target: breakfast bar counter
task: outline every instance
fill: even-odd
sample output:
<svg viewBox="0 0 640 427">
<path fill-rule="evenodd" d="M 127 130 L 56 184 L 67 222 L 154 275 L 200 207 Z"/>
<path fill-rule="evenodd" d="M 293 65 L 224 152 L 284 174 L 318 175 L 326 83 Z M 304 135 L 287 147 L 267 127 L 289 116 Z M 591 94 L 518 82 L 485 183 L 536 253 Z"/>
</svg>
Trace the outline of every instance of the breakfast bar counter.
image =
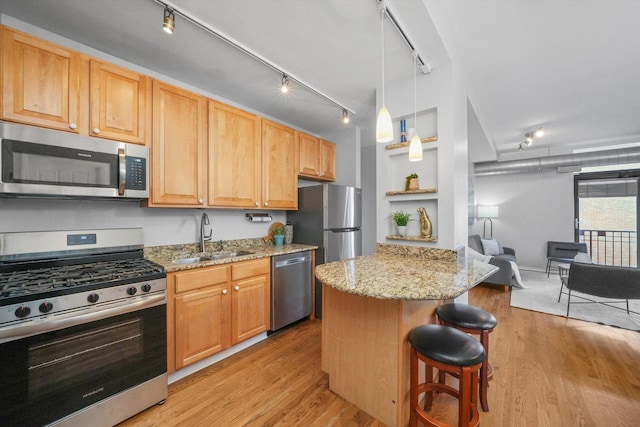
<svg viewBox="0 0 640 427">
<path fill-rule="evenodd" d="M 322 369 L 329 374 L 330 389 L 388 426 L 406 426 L 409 420 L 409 360 L 410 346 L 407 337 L 411 329 L 419 325 L 435 322 L 435 307 L 464 293 L 497 271 L 497 267 L 465 258 L 463 246 L 458 250 L 413 247 L 400 245 L 378 244 L 376 254 L 316 266 L 316 276 L 323 284 L 322 353 Z"/>
</svg>

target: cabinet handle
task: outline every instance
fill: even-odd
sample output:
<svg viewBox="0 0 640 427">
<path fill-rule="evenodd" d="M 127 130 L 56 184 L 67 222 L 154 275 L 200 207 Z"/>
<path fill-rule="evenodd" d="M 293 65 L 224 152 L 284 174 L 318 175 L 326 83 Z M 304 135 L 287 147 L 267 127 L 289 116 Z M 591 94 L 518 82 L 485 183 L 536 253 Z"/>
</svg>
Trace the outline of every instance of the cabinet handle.
<svg viewBox="0 0 640 427">
<path fill-rule="evenodd" d="M 268 206 L 268 202 L 264 202 L 264 206 Z"/>
<path fill-rule="evenodd" d="M 77 124 L 75 123 L 69 123 L 69 127 L 70 129 L 74 129 L 74 131 L 77 127 Z"/>
<path fill-rule="evenodd" d="M 201 204 L 203 204 L 204 200 L 203 202 L 203 199 L 198 199 L 198 203 Z"/>
<path fill-rule="evenodd" d="M 228 293 L 227 289 L 223 289 L 222 292 L 223 295 L 226 295 Z"/>
<path fill-rule="evenodd" d="M 240 290 L 240 286 L 239 285 L 235 285 L 234 288 L 235 291 L 239 291 Z"/>
<path fill-rule="evenodd" d="M 98 134 L 100 133 L 100 129 L 98 128 L 93 128 L 93 133 Z"/>
<path fill-rule="evenodd" d="M 256 202 L 255 204 L 258 208 L 259 206 L 259 202 Z"/>
</svg>

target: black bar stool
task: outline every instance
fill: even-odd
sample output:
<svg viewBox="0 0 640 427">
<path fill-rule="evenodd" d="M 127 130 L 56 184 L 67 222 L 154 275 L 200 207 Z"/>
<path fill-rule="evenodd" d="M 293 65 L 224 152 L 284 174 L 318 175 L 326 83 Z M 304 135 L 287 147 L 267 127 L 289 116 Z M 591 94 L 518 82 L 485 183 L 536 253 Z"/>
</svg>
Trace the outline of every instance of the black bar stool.
<svg viewBox="0 0 640 427">
<path fill-rule="evenodd" d="M 410 376 L 410 427 L 417 427 L 419 420 L 427 426 L 436 427 L 443 427 L 448 426 L 426 413 L 431 409 L 433 402 L 433 392 L 443 392 L 458 398 L 458 427 L 475 427 L 479 425 L 479 414 L 477 406 L 478 388 L 478 374 L 485 356 L 484 348 L 476 339 L 454 328 L 434 324 L 418 326 L 409 333 L 409 340 L 411 345 Z M 446 372 L 459 377 L 459 386 L 457 390 L 441 381 L 434 382 L 433 367 L 440 372 Z M 425 364 L 425 379 L 423 383 L 419 383 L 419 360 Z M 424 409 L 419 406 L 419 397 L 420 393 L 425 393 L 425 400 Z"/>
<path fill-rule="evenodd" d="M 488 381 L 493 377 L 493 369 L 489 362 L 489 333 L 492 332 L 497 324 L 496 318 L 489 312 L 471 305 L 458 303 L 449 303 L 437 306 L 436 311 L 440 324 L 453 327 L 467 333 L 480 336 L 480 342 L 484 348 L 486 356 L 480 371 L 480 403 L 483 411 L 488 412 L 489 408 L 487 396 Z M 443 381 L 444 373 L 441 373 L 441 381 Z"/>
</svg>

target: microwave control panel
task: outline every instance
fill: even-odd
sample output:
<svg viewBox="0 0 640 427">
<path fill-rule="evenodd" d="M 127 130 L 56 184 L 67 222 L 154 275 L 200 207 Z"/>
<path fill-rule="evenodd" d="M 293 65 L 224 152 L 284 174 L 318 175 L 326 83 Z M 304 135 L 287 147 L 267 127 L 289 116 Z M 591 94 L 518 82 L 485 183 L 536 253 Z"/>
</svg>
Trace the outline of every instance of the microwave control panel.
<svg viewBox="0 0 640 427">
<path fill-rule="evenodd" d="M 146 173 L 147 167 L 145 158 L 126 156 L 126 167 L 127 179 L 125 188 L 133 190 L 146 190 Z"/>
</svg>

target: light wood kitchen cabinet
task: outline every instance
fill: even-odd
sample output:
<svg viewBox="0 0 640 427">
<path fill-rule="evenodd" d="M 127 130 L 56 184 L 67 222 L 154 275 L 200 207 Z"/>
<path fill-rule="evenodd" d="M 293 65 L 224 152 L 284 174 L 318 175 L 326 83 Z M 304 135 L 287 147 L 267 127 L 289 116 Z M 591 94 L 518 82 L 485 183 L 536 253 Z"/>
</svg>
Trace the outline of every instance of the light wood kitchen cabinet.
<svg viewBox="0 0 640 427">
<path fill-rule="evenodd" d="M 270 325 L 270 258 L 259 259 L 169 273 L 167 277 L 168 300 L 167 305 L 167 320 L 168 372 L 170 373 L 203 359 L 268 330 Z"/>
<path fill-rule="evenodd" d="M 231 342 L 230 326 L 231 322 L 230 265 L 224 265 L 167 274 L 167 280 L 169 292 L 168 305 L 168 356 L 169 372 L 179 369 L 216 353 L 230 346 Z"/>
<path fill-rule="evenodd" d="M 296 210 L 298 206 L 297 188 L 298 152 L 297 132 L 290 128 L 262 118 L 262 207 L 266 209 L 281 209 Z"/>
<path fill-rule="evenodd" d="M 206 161 L 206 98 L 159 81 L 153 81 L 153 135 L 151 147 L 151 188 L 148 206 L 179 207 L 191 207 L 206 206 L 205 195 Z"/>
<path fill-rule="evenodd" d="M 321 175 L 324 180 L 331 181 L 335 181 L 336 177 L 336 145 L 328 141 L 321 140 L 321 158 L 322 166 Z"/>
<path fill-rule="evenodd" d="M 269 329 L 270 325 L 270 257 L 232 264 L 232 339 L 232 344 L 238 343 L 254 336 Z"/>
<path fill-rule="evenodd" d="M 146 144 L 151 107 L 151 78 L 95 59 L 90 60 L 90 119 L 89 134 L 93 136 L 140 144 Z"/>
<path fill-rule="evenodd" d="M 261 167 L 262 163 L 260 120 L 258 116 L 224 104 L 210 100 L 208 118 L 209 135 L 208 176 L 208 202 L 209 206 L 257 208 L 261 206 Z"/>
<path fill-rule="evenodd" d="M 335 144 L 301 132 L 299 132 L 299 162 L 298 177 L 319 181 L 335 181 Z"/>
<path fill-rule="evenodd" d="M 2 119 L 77 133 L 79 132 L 80 55 L 73 51 L 3 26 L 2 31 Z"/>
</svg>

